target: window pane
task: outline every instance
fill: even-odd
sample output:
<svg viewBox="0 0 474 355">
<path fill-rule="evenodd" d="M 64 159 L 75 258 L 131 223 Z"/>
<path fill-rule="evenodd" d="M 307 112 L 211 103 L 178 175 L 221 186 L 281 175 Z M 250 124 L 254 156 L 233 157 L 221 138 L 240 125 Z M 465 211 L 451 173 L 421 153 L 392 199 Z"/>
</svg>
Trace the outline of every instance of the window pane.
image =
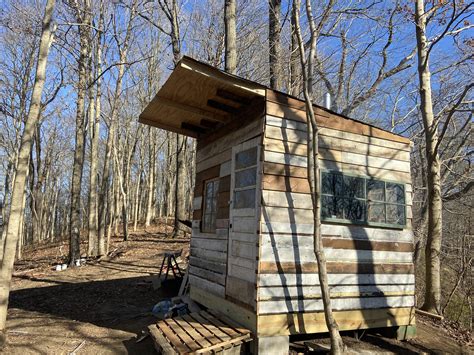
<svg viewBox="0 0 474 355">
<path fill-rule="evenodd" d="M 386 202 L 404 204 L 405 200 L 404 195 L 404 189 L 403 185 L 399 184 L 391 183 L 386 183 Z"/>
<path fill-rule="evenodd" d="M 327 173 L 323 173 L 322 176 L 322 193 L 324 194 L 328 194 L 341 196 L 343 192 L 343 177 L 341 174 Z"/>
<path fill-rule="evenodd" d="M 235 173 L 235 187 L 240 187 L 251 186 L 256 185 L 256 167 L 255 167 L 244 170 Z"/>
<path fill-rule="evenodd" d="M 321 216 L 325 218 L 335 218 L 342 219 L 343 217 L 343 203 L 342 199 L 338 197 L 328 196 L 322 196 L 321 205 Z"/>
<path fill-rule="evenodd" d="M 391 205 L 387 204 L 387 223 L 393 224 L 404 225 L 405 223 L 405 206 L 403 205 Z"/>
<path fill-rule="evenodd" d="M 203 218 L 202 225 L 202 229 L 204 232 L 208 232 L 212 230 L 211 220 L 211 216 L 209 215 L 204 215 Z"/>
<path fill-rule="evenodd" d="M 385 183 L 382 181 L 373 180 L 369 180 L 367 183 L 367 199 L 373 201 L 384 201 L 384 195 Z"/>
<path fill-rule="evenodd" d="M 217 203 L 217 199 L 219 187 L 219 180 L 214 180 L 206 182 L 205 186 L 204 207 L 202 221 L 202 232 L 214 233 L 216 225 Z"/>
<path fill-rule="evenodd" d="M 383 203 L 374 203 L 369 202 L 368 205 L 368 209 L 367 213 L 369 222 L 385 223 L 385 204 Z"/>
<path fill-rule="evenodd" d="M 364 192 L 365 179 L 361 178 L 346 176 L 343 177 L 344 185 L 344 196 L 347 197 L 352 197 L 365 198 L 365 190 Z"/>
<path fill-rule="evenodd" d="M 333 176 L 333 174 L 327 173 L 322 173 L 322 182 L 321 180 L 322 192 L 324 194 L 329 194 L 334 195 Z"/>
<path fill-rule="evenodd" d="M 339 174 L 333 174 L 334 176 L 334 189 L 335 195 L 340 196 L 344 195 L 343 194 L 343 175 Z"/>
<path fill-rule="evenodd" d="M 256 165 L 257 163 L 257 147 L 253 147 L 253 148 L 243 151 L 237 154 L 236 153 L 235 162 L 235 168 L 238 169 L 244 168 L 249 166 Z"/>
<path fill-rule="evenodd" d="M 255 208 L 255 196 L 256 190 L 254 189 L 250 189 L 248 190 L 236 191 L 234 194 L 234 202 L 233 207 L 234 209 L 251 208 Z"/>
<path fill-rule="evenodd" d="M 344 218 L 353 221 L 364 221 L 365 219 L 365 201 L 363 201 L 355 199 L 344 199 Z"/>
</svg>

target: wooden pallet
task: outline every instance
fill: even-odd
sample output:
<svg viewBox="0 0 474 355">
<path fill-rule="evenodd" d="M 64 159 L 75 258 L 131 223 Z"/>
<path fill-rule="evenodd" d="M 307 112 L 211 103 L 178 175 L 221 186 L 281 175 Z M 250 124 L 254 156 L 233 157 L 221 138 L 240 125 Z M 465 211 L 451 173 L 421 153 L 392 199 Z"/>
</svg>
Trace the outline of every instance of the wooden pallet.
<svg viewBox="0 0 474 355">
<path fill-rule="evenodd" d="M 213 310 L 207 310 L 160 321 L 156 324 L 149 326 L 150 334 L 154 340 L 155 346 L 158 352 L 166 355 L 177 354 L 188 354 L 211 353 L 226 352 L 231 349 L 251 340 L 251 331 L 242 327 L 227 317 Z"/>
</svg>

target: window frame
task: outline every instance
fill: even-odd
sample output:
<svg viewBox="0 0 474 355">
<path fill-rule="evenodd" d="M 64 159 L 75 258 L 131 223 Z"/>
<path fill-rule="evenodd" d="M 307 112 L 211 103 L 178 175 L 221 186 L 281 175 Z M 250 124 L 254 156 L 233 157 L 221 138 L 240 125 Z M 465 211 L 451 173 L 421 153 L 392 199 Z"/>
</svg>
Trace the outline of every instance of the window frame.
<svg viewBox="0 0 474 355">
<path fill-rule="evenodd" d="M 232 195 L 232 208 L 234 211 L 250 209 L 255 209 L 257 205 L 257 198 L 259 178 L 259 157 L 260 149 L 258 145 L 256 145 L 238 151 L 234 153 L 232 169 L 232 176 L 233 180 L 232 185 L 233 190 Z M 255 184 L 239 187 L 236 186 L 236 177 L 238 173 L 249 169 L 255 169 Z M 236 167 L 236 163 L 237 155 L 252 149 L 256 149 L 256 160 L 254 164 L 239 168 Z M 252 207 L 236 207 L 236 199 L 235 195 L 240 192 L 247 191 L 251 191 L 254 190 L 254 203 Z"/>
<path fill-rule="evenodd" d="M 216 227 L 217 213 L 218 207 L 217 205 L 219 196 L 219 192 L 220 178 L 218 177 L 216 178 L 208 179 L 203 182 L 202 214 L 201 218 L 200 229 L 202 233 L 216 234 Z M 209 229 L 205 228 L 204 222 L 207 210 L 207 203 L 206 205 L 207 198 L 208 184 L 213 183 L 215 184 L 217 181 L 217 191 L 214 193 L 215 197 L 215 210 L 210 212 L 209 216 L 215 215 L 213 228 Z"/>
<path fill-rule="evenodd" d="M 339 171 L 320 169 L 320 183 L 321 199 L 320 198 L 321 205 L 320 212 L 321 214 L 323 209 L 322 202 L 323 196 L 329 196 L 333 197 L 338 195 L 327 194 L 322 192 L 322 173 L 336 174 L 344 177 L 344 176 L 364 179 L 364 191 L 365 197 L 364 199 L 356 198 L 357 199 L 365 201 L 365 216 L 363 221 L 352 220 L 348 219 L 340 218 L 324 217 L 320 214 L 321 221 L 345 224 L 349 224 L 366 226 L 381 227 L 395 229 L 405 229 L 407 226 L 407 212 L 406 183 L 391 180 L 379 179 L 373 177 L 348 173 L 344 173 Z M 378 203 L 384 203 L 385 219 L 387 219 L 387 206 L 391 205 L 394 206 L 403 206 L 404 212 L 404 217 L 403 224 L 372 222 L 368 221 L 368 206 L 371 201 Z M 384 183 L 384 201 L 372 200 L 368 200 L 368 189 L 367 187 L 368 181 L 378 181 Z M 391 183 L 394 184 L 401 185 L 403 189 L 404 202 L 403 204 L 399 203 L 387 202 L 387 184 Z M 340 198 L 348 198 L 343 195 Z"/>
</svg>

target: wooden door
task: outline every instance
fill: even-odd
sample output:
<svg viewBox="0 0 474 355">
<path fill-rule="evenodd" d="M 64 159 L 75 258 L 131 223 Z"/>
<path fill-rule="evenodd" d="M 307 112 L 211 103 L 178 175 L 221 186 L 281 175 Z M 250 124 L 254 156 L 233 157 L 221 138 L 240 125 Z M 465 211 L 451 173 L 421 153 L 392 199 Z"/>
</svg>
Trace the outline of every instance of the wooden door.
<svg viewBox="0 0 474 355">
<path fill-rule="evenodd" d="M 258 248 L 257 249 L 260 194 L 260 156 L 261 148 L 259 144 L 262 139 L 258 137 L 233 147 L 232 152 L 230 217 L 226 293 L 227 297 L 255 307 L 255 291 Z"/>
</svg>

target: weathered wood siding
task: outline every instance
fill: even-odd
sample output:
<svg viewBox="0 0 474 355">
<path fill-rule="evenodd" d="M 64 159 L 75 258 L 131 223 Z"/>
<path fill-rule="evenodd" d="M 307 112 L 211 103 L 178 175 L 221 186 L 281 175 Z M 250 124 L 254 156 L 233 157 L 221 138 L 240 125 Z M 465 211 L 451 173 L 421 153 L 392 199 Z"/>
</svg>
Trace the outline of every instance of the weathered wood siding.
<svg viewBox="0 0 474 355">
<path fill-rule="evenodd" d="M 353 329 L 373 326 L 369 318 L 364 319 L 364 312 L 380 311 L 374 324 L 391 323 L 381 317 L 392 309 L 409 310 L 414 304 L 413 234 L 411 228 L 411 211 L 410 142 L 406 139 L 365 124 L 339 117 L 320 109 L 316 109 L 317 119 L 320 126 L 320 164 L 322 169 L 398 182 L 405 184 L 407 226 L 403 229 L 394 229 L 355 225 L 326 223 L 322 225 L 323 244 L 325 249 L 333 308 L 343 325 L 341 329 Z M 279 324 L 291 318 L 287 314 L 308 313 L 308 327 L 317 331 L 325 331 L 324 317 L 314 315 L 323 311 L 316 261 L 313 250 L 313 216 L 309 185 L 306 176 L 306 116 L 302 102 L 284 97 L 268 90 L 263 145 L 262 209 L 260 229 L 258 281 L 257 285 L 258 313 L 258 332 L 262 334 L 276 334 L 278 327 L 283 328 L 282 333 L 297 332 L 295 323 L 285 325 Z M 393 325 L 411 323 L 410 311 L 393 312 L 402 315 L 393 320 Z M 344 312 L 354 314 L 358 321 L 349 326 L 348 321 L 341 318 Z M 294 323 L 304 318 L 295 315 Z M 275 326 L 270 326 L 268 322 L 277 322 Z"/>
<path fill-rule="evenodd" d="M 191 288 L 195 288 L 224 298 L 226 297 L 226 288 L 230 290 L 238 289 L 238 282 L 232 283 L 226 283 L 229 253 L 237 259 L 241 253 L 246 254 L 247 250 L 228 245 L 229 235 L 229 204 L 230 196 L 232 147 L 262 134 L 263 119 L 259 118 L 252 121 L 239 129 L 226 132 L 218 139 L 206 144 L 198 141 L 196 156 L 196 173 L 193 206 L 193 216 L 189 275 Z M 219 185 L 217 205 L 216 233 L 201 233 L 201 226 L 204 186 L 206 180 L 219 178 Z M 256 257 L 256 251 L 253 251 L 254 261 Z M 255 291 L 255 282 L 251 289 Z M 255 297 L 253 293 L 252 301 L 255 302 Z M 242 224 L 243 229 L 247 224 Z M 255 241 L 253 245 L 257 248 Z"/>
</svg>

